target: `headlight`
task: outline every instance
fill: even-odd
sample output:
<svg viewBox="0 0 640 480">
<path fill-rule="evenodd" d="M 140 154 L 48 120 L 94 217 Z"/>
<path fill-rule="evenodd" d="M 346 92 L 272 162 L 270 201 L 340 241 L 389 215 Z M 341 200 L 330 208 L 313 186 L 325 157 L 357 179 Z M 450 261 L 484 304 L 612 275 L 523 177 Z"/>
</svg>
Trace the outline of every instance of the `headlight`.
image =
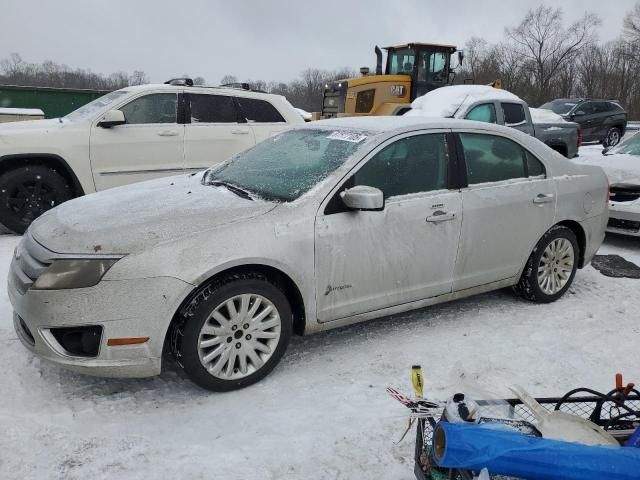
<svg viewBox="0 0 640 480">
<path fill-rule="evenodd" d="M 69 260 L 55 260 L 47 270 L 37 279 L 32 288 L 38 290 L 47 290 L 70 289 L 91 287 L 97 284 L 105 274 L 119 259 L 71 259 Z"/>
</svg>

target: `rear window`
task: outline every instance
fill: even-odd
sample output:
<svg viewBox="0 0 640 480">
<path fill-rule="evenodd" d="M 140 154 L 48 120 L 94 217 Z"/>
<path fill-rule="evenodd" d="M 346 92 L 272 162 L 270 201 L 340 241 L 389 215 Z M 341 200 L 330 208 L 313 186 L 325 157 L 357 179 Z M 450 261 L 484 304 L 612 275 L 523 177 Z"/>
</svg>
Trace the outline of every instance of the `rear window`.
<svg viewBox="0 0 640 480">
<path fill-rule="evenodd" d="M 191 115 L 191 123 L 237 123 L 237 112 L 232 97 L 219 95 L 197 94 L 189 94 L 189 103 Z"/>
<path fill-rule="evenodd" d="M 540 108 L 543 109 L 550 110 L 557 114 L 562 115 L 568 114 L 578 103 L 574 101 L 569 101 L 562 100 L 558 101 L 554 101 L 543 104 Z"/>
<path fill-rule="evenodd" d="M 502 103 L 502 107 L 504 116 L 505 125 L 509 126 L 520 125 L 525 123 L 526 119 L 523 105 L 514 103 Z"/>
<path fill-rule="evenodd" d="M 243 114 L 248 122 L 267 123 L 284 123 L 285 120 L 275 107 L 268 102 L 263 100 L 253 99 L 241 97 L 235 97 L 241 109 Z"/>
</svg>

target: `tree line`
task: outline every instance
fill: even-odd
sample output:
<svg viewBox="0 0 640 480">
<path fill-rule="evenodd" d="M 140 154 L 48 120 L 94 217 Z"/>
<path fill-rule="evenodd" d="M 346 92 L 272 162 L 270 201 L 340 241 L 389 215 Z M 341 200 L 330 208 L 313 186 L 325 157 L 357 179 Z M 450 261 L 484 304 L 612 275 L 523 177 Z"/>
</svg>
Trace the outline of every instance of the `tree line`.
<svg viewBox="0 0 640 480">
<path fill-rule="evenodd" d="M 538 106 L 554 98 L 571 97 L 586 97 L 612 99 L 618 100 L 627 110 L 630 118 L 640 119 L 640 82 L 636 81 L 640 74 L 640 1 L 626 14 L 619 36 L 615 40 L 603 43 L 597 40 L 597 34 L 601 21 L 597 15 L 589 13 L 569 25 L 565 25 L 562 9 L 545 6 L 530 10 L 520 24 L 512 28 L 506 28 L 503 41 L 491 44 L 480 38 L 472 38 L 465 44 L 465 61 L 457 75 L 456 84 L 472 78 L 474 83 L 489 83 L 496 79 L 501 79 L 504 88 L 523 98 L 532 106 Z"/>
<path fill-rule="evenodd" d="M 630 119 L 640 119 L 640 82 L 635 81 L 640 75 L 640 0 L 632 10 L 626 13 L 619 37 L 610 42 L 599 42 L 597 36 L 601 21 L 597 15 L 589 13 L 570 23 L 566 24 L 562 9 L 543 5 L 530 10 L 519 24 L 505 29 L 503 39 L 492 44 L 479 37 L 470 38 L 464 46 L 465 60 L 456 70 L 455 83 L 488 84 L 497 79 L 501 80 L 504 88 L 520 96 L 534 107 L 555 98 L 576 96 L 616 99 L 628 110 Z M 39 64 L 26 62 L 16 53 L 0 62 L 0 84 L 6 84 L 111 90 L 150 82 L 144 71 L 118 72 L 108 75 L 97 74 L 85 69 L 75 69 L 50 61 Z M 292 81 L 240 80 L 256 89 L 283 95 L 294 105 L 308 111 L 321 110 L 323 88 L 327 82 L 357 76 L 355 70 L 344 68 L 332 71 L 308 68 Z M 220 84 L 236 83 L 239 79 L 232 75 L 224 75 Z M 195 84 L 206 84 L 205 78 L 195 77 Z"/>
</svg>

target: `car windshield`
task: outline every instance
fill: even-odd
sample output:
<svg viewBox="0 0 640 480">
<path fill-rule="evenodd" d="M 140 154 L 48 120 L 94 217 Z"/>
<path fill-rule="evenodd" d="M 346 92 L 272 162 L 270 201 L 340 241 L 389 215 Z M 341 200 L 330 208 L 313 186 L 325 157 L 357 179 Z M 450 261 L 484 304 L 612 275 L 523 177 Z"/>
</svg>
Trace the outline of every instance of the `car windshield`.
<svg viewBox="0 0 640 480">
<path fill-rule="evenodd" d="M 556 100 L 544 104 L 539 108 L 553 111 L 555 113 L 560 115 L 564 115 L 570 112 L 577 104 L 577 102 L 566 100 Z"/>
<path fill-rule="evenodd" d="M 284 132 L 260 143 L 219 166 L 211 168 L 202 179 L 205 184 L 225 183 L 256 194 L 268 200 L 292 201 L 298 198 L 324 179 L 350 157 L 370 133 L 357 130 L 330 129 L 301 129 Z"/>
<path fill-rule="evenodd" d="M 625 140 L 617 146 L 608 151 L 607 154 L 619 154 L 640 155 L 640 137 L 637 133 Z"/>
<path fill-rule="evenodd" d="M 117 90 L 100 97 L 85 105 L 70 113 L 63 118 L 73 121 L 81 120 L 91 116 L 103 108 L 113 103 L 117 100 L 130 93 L 130 90 Z"/>
</svg>

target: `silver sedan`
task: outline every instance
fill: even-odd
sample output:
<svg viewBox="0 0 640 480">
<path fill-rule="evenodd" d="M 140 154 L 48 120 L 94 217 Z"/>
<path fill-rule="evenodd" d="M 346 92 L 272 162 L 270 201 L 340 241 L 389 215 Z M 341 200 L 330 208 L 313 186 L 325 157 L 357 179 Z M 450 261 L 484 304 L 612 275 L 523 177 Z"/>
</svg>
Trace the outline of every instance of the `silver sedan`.
<svg viewBox="0 0 640 480">
<path fill-rule="evenodd" d="M 383 117 L 338 119 L 312 123 L 278 135 L 205 172 L 121 187 L 73 200 L 51 210 L 34 222 L 17 248 L 8 279 L 16 332 L 26 347 L 37 355 L 79 372 L 106 376 L 147 376 L 160 374 L 162 353 L 168 350 L 196 384 L 222 392 L 247 386 L 266 376 L 282 357 L 293 333 L 308 334 L 510 286 L 526 299 L 548 303 L 561 297 L 571 285 L 577 269 L 586 266 L 603 240 L 607 217 L 607 179 L 600 168 L 573 164 L 532 137 L 509 128 L 461 120 Z"/>
</svg>

